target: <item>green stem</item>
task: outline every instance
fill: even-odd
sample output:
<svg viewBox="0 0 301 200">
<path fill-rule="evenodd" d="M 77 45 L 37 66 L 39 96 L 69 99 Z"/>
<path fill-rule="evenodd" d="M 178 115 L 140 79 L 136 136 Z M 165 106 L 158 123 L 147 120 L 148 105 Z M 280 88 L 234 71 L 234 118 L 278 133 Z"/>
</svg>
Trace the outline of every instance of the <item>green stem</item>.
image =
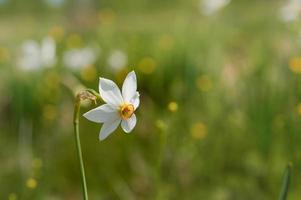
<svg viewBox="0 0 301 200">
<path fill-rule="evenodd" d="M 286 200 L 287 198 L 289 187 L 291 176 L 291 171 L 292 165 L 293 164 L 289 163 L 286 168 L 284 174 L 282 185 L 281 191 L 279 196 L 279 200 Z"/>
<path fill-rule="evenodd" d="M 83 194 L 84 200 L 88 200 L 87 184 L 86 183 L 85 173 L 83 161 L 82 154 L 81 146 L 80 142 L 79 129 L 79 121 L 80 107 L 80 103 L 81 99 L 79 94 L 76 98 L 76 100 L 74 108 L 74 116 L 73 121 L 74 127 L 75 139 L 77 151 L 78 156 L 79 160 L 81 175 L 82 180 L 82 184 Z"/>
</svg>

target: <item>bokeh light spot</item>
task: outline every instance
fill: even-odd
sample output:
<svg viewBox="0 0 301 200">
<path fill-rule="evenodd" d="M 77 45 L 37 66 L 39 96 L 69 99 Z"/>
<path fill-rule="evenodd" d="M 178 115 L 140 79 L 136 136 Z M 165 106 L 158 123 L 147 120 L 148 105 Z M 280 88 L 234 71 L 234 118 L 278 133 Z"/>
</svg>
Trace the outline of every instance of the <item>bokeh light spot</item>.
<svg viewBox="0 0 301 200">
<path fill-rule="evenodd" d="M 297 74 L 301 74 L 301 58 L 299 57 L 295 57 L 289 60 L 289 69 L 293 72 Z"/>
<path fill-rule="evenodd" d="M 173 101 L 168 104 L 168 109 L 172 112 L 176 112 L 178 109 L 178 104 L 175 102 Z"/>
<path fill-rule="evenodd" d="M 167 127 L 166 123 L 162 120 L 161 119 L 157 119 L 159 120 L 156 120 L 155 124 L 157 128 L 162 129 L 160 130 L 165 130 Z"/>
<path fill-rule="evenodd" d="M 207 128 L 205 124 L 201 122 L 197 122 L 193 124 L 192 123 L 191 130 L 191 136 L 195 139 L 202 139 L 206 137 L 207 135 Z"/>
<path fill-rule="evenodd" d="M 35 189 L 36 188 L 38 183 L 37 184 L 37 180 L 33 178 L 28 178 L 30 179 L 27 179 L 26 183 L 26 187 L 30 188 L 31 189 Z"/>
<path fill-rule="evenodd" d="M 297 108 L 297 112 L 299 115 L 300 117 L 301 115 L 301 101 L 299 104 L 298 102 Z"/>
<path fill-rule="evenodd" d="M 153 73 L 156 68 L 156 62 L 153 58 L 149 57 L 144 57 L 146 58 L 141 59 L 138 65 L 139 70 L 143 73 L 145 74 L 149 74 Z"/>
</svg>

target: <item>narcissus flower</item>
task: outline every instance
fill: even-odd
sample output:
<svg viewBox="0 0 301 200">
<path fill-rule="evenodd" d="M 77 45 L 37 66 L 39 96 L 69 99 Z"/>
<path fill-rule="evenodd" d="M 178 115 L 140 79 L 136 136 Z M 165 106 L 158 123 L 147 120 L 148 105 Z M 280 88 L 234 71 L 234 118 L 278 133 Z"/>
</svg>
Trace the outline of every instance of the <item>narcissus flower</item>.
<svg viewBox="0 0 301 200">
<path fill-rule="evenodd" d="M 56 58 L 56 44 L 54 39 L 50 37 L 47 37 L 42 40 L 41 44 L 36 41 L 32 40 L 28 40 L 24 42 L 21 49 L 20 56 L 17 60 L 17 65 L 20 69 L 28 71 L 32 71 L 44 68 L 45 67 L 51 67 L 56 64 L 57 59 Z"/>
<path fill-rule="evenodd" d="M 201 0 L 200 4 L 200 8 L 203 14 L 207 15 L 207 16 L 215 14 L 217 12 L 231 2 L 231 0 Z"/>
<path fill-rule="evenodd" d="M 114 50 L 109 57 L 107 61 L 107 62 L 109 66 L 112 71 L 119 71 L 123 69 L 127 65 L 128 61 L 128 57 L 126 53 L 124 51 L 120 50 Z"/>
<path fill-rule="evenodd" d="M 86 48 L 76 49 L 72 49 L 65 52 L 63 56 L 63 61 L 65 65 L 71 69 L 76 70 L 78 70 L 87 66 L 92 65 L 94 64 L 97 58 L 96 51 L 93 49 L 89 47 L 84 47 Z"/>
<path fill-rule="evenodd" d="M 129 73 L 124 81 L 121 92 L 116 84 L 112 81 L 104 78 L 100 78 L 99 85 L 99 92 L 101 97 L 106 103 L 96 108 L 91 110 L 84 114 L 84 117 L 91 121 L 98 123 L 104 123 L 100 131 L 99 138 L 100 140 L 104 140 L 106 138 L 117 128 L 120 123 L 123 130 L 127 133 L 131 132 L 135 126 L 137 121 L 136 116 L 134 112 L 138 107 L 140 102 L 139 98 L 139 94 L 137 91 L 137 82 L 136 75 L 134 71 Z"/>
</svg>

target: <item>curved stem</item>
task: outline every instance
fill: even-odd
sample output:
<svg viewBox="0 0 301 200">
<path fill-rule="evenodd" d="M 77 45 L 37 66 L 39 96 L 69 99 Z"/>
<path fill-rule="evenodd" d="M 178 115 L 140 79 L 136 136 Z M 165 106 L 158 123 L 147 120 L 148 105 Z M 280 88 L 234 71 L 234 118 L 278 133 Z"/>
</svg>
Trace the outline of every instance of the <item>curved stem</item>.
<svg viewBox="0 0 301 200">
<path fill-rule="evenodd" d="M 83 194 L 84 200 L 88 200 L 87 184 L 86 183 L 85 173 L 83 161 L 81 147 L 79 132 L 79 121 L 80 107 L 80 103 L 81 99 L 79 94 L 76 98 L 76 100 L 74 108 L 73 124 L 74 126 L 75 139 L 77 151 L 78 156 L 79 160 L 81 175 L 82 180 L 82 184 Z"/>
</svg>

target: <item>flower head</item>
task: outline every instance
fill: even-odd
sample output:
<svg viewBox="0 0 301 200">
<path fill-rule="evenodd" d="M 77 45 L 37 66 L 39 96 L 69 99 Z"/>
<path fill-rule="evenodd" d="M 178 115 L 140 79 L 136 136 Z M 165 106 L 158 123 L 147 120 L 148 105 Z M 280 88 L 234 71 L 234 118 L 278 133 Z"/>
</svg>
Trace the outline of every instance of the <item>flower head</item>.
<svg viewBox="0 0 301 200">
<path fill-rule="evenodd" d="M 53 66 L 56 62 L 56 45 L 54 39 L 50 37 L 47 37 L 42 40 L 41 44 L 33 40 L 29 40 L 23 43 L 21 50 L 20 58 L 18 59 L 17 63 L 18 67 L 19 67 L 24 70 L 37 70 L 43 67 L 49 67 Z"/>
<path fill-rule="evenodd" d="M 231 0 L 201 0 L 200 4 L 200 8 L 203 14 L 207 15 L 207 16 L 211 15 L 215 13 L 224 7 L 228 4 L 229 4 Z"/>
<path fill-rule="evenodd" d="M 283 21 L 288 22 L 296 20 L 300 16 L 301 12 L 301 0 L 288 0 L 285 5 L 281 8 L 281 10 L 280 14 Z"/>
<path fill-rule="evenodd" d="M 109 57 L 107 61 L 107 62 L 109 66 L 112 71 L 119 71 L 124 68 L 127 64 L 128 60 L 128 57 L 126 53 L 121 50 L 114 50 Z"/>
<path fill-rule="evenodd" d="M 100 131 L 99 138 L 100 140 L 104 140 L 107 137 L 117 128 L 120 123 L 123 130 L 127 133 L 132 131 L 136 124 L 136 116 L 134 112 L 138 107 L 140 102 L 139 98 L 139 94 L 137 91 L 137 82 L 136 75 L 134 71 L 129 73 L 124 81 L 121 92 L 117 85 L 112 81 L 104 78 L 100 78 L 99 85 L 99 92 L 101 97 L 106 103 L 96 108 L 91 110 L 84 114 L 84 117 L 91 121 L 98 123 L 104 123 Z"/>
<path fill-rule="evenodd" d="M 77 70 L 90 65 L 94 64 L 97 58 L 96 52 L 91 48 L 89 47 L 84 47 L 86 48 L 76 49 L 72 49 L 65 52 L 63 56 L 63 61 L 66 66 L 72 69 Z"/>
</svg>

